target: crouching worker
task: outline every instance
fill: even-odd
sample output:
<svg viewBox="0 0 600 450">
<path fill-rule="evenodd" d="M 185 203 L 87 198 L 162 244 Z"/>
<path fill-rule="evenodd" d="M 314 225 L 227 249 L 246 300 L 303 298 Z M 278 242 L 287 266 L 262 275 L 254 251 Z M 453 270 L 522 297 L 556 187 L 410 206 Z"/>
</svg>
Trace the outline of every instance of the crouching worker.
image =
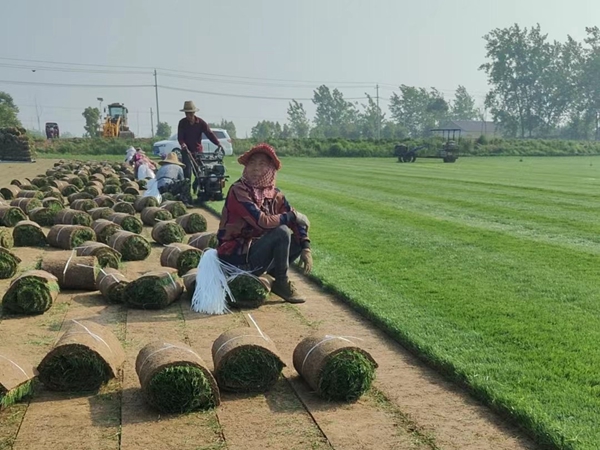
<svg viewBox="0 0 600 450">
<path fill-rule="evenodd" d="M 158 164 L 161 166 L 156 174 L 157 188 L 161 194 L 168 193 L 172 194 L 175 198 L 184 202 L 186 206 L 191 207 L 191 203 L 190 180 L 185 179 L 183 169 L 184 165 L 178 159 L 176 153 L 169 153 L 164 160 L 159 161 Z"/>
<path fill-rule="evenodd" d="M 305 273 L 310 273 L 313 264 L 308 233 L 310 224 L 306 216 L 292 208 L 280 190 L 275 187 L 276 172 L 280 169 L 281 164 L 273 148 L 266 144 L 259 144 L 238 158 L 238 162 L 244 166 L 242 177 L 231 186 L 226 198 L 218 233 L 219 244 L 217 250 L 220 259 L 235 266 L 259 276 L 266 272 L 275 278 L 271 291 L 289 303 L 302 303 L 306 300 L 301 297 L 288 277 L 289 265 L 299 258 Z"/>
</svg>

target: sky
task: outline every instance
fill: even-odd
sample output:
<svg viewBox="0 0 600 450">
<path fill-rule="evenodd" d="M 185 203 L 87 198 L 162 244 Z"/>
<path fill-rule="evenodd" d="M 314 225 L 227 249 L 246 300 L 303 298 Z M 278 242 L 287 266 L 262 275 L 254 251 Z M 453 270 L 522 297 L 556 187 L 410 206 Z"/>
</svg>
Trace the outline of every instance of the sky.
<svg viewBox="0 0 600 450">
<path fill-rule="evenodd" d="M 245 137 L 259 120 L 286 122 L 289 99 L 300 99 L 312 119 L 313 115 L 312 93 L 321 83 L 341 90 L 346 98 L 365 103 L 365 93 L 375 97 L 378 83 L 381 107 L 386 111 L 389 97 L 401 84 L 438 89 L 450 100 L 458 85 L 464 85 L 481 106 L 488 88 L 485 74 L 477 68 L 486 61 L 484 35 L 494 29 L 508 27 L 515 23 L 528 28 L 539 23 L 550 39 L 564 41 L 568 35 L 582 41 L 586 26 L 595 26 L 593 19 L 600 17 L 600 2 L 592 0 L 424 0 L 298 0 L 108 0 L 100 1 L 78 0 L 0 0 L 0 90 L 11 94 L 20 110 L 19 118 L 27 128 L 34 129 L 48 121 L 58 122 L 61 130 L 81 137 L 85 122 L 81 114 L 86 107 L 117 102 L 126 104 L 130 112 L 130 126 L 135 135 L 151 137 L 151 107 L 156 125 L 156 104 L 153 69 L 157 70 L 160 120 L 176 128 L 184 101 L 192 99 L 200 110 L 198 115 L 211 123 L 224 119 L 235 122 L 239 137 Z"/>
</svg>

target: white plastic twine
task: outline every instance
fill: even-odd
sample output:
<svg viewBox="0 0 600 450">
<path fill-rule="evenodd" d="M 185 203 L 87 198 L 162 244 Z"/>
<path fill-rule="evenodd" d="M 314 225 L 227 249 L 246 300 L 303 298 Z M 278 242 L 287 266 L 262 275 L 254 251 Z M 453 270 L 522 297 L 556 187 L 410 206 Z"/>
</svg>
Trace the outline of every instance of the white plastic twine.
<svg viewBox="0 0 600 450">
<path fill-rule="evenodd" d="M 76 252 L 73 248 L 71 255 L 67 261 L 67 262 L 64 268 L 62 276 L 63 282 L 64 283 L 66 279 L 66 273 L 68 269 L 68 267 L 73 257 L 75 256 Z M 60 235 L 60 231 L 62 231 L 61 229 L 59 232 Z M 58 240 L 58 237 L 57 238 Z"/>
<path fill-rule="evenodd" d="M 20 370 L 24 375 L 28 377 L 28 375 L 24 369 L 22 368 L 16 363 L 10 359 L 2 355 L 0 355 L 0 359 L 1 358 L 6 360 Z"/>
<path fill-rule="evenodd" d="M 71 321 L 80 326 L 86 331 L 85 333 L 81 332 L 69 332 L 64 336 L 70 336 L 78 334 L 88 334 L 94 339 L 101 342 L 108 348 L 111 353 L 113 353 L 113 352 L 112 348 L 108 345 L 104 339 L 103 339 L 98 335 L 93 333 L 86 327 L 75 319 L 71 319 L 73 320 Z"/>
<path fill-rule="evenodd" d="M 139 372 L 141 373 L 145 365 L 151 356 L 152 356 L 163 351 L 174 348 L 180 349 L 192 354 L 200 359 L 201 359 L 199 355 L 194 351 L 192 349 L 183 347 L 177 345 L 166 343 L 162 343 L 163 347 L 150 353 L 144 360 L 142 364 L 140 366 Z"/>
<path fill-rule="evenodd" d="M 325 343 L 332 340 L 339 339 L 349 343 L 354 344 L 355 343 L 348 338 L 359 340 L 363 339 L 349 336 L 340 336 L 326 335 L 323 339 L 313 346 L 307 353 L 302 363 L 300 372 L 303 372 L 305 363 L 306 363 L 310 355 L 316 348 Z"/>
</svg>

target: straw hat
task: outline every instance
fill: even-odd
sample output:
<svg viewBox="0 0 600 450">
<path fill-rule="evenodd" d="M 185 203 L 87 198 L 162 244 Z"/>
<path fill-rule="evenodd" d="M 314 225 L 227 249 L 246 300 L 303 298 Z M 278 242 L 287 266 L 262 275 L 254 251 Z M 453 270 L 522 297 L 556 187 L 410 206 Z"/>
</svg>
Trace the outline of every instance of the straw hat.
<svg viewBox="0 0 600 450">
<path fill-rule="evenodd" d="M 186 101 L 185 100 L 183 109 L 179 110 L 182 112 L 196 112 L 200 110 L 196 108 L 194 102 L 192 101 Z"/>
<path fill-rule="evenodd" d="M 177 156 L 175 153 L 171 152 L 165 158 L 165 159 L 158 162 L 159 165 L 170 164 L 174 164 L 178 165 L 182 167 L 185 167 L 185 165 L 179 161 Z"/>
<path fill-rule="evenodd" d="M 257 153 L 261 153 L 265 154 L 272 160 L 275 165 L 276 170 L 280 170 L 281 166 L 281 162 L 275 153 L 275 149 L 266 143 L 262 143 L 255 146 L 250 149 L 243 154 L 238 158 L 238 162 L 242 165 L 246 165 L 251 157 Z"/>
</svg>

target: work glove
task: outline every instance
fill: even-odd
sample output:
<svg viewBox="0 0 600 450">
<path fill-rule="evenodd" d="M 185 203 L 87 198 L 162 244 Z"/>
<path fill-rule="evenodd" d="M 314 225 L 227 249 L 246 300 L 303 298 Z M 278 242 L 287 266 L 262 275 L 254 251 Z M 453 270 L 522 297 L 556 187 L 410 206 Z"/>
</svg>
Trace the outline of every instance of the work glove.
<svg viewBox="0 0 600 450">
<path fill-rule="evenodd" d="M 310 226 L 310 222 L 307 216 L 303 214 L 298 211 L 295 211 L 294 214 L 295 214 L 296 222 L 298 225 L 304 227 L 308 230 Z"/>
<path fill-rule="evenodd" d="M 311 250 L 310 248 L 306 248 L 301 251 L 299 266 L 303 270 L 305 274 L 310 274 L 312 270 L 313 266 L 313 260 Z"/>
</svg>

